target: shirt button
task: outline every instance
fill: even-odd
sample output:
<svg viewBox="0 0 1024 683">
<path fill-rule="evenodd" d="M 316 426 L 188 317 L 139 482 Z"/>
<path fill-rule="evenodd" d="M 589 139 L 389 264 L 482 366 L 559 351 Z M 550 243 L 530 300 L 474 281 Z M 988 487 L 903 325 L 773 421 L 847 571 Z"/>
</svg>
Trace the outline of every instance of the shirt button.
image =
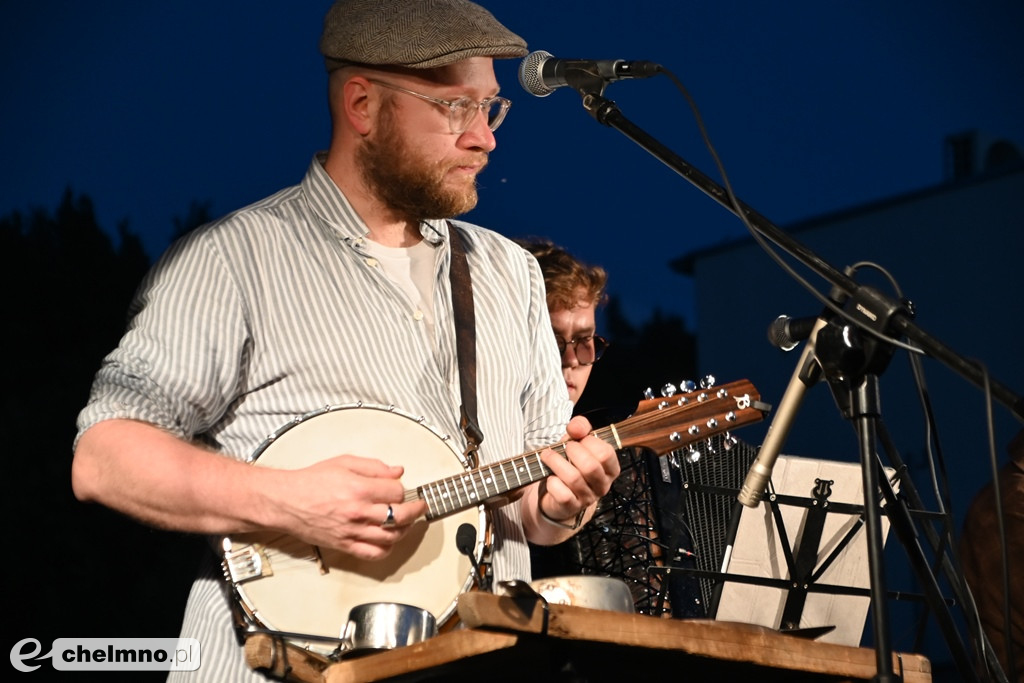
<svg viewBox="0 0 1024 683">
<path fill-rule="evenodd" d="M 378 261 L 374 258 L 367 258 L 365 262 L 368 266 L 372 267 L 376 267 L 378 263 Z"/>
<path fill-rule="evenodd" d="M 419 321 L 423 319 L 424 315 L 422 311 L 420 310 L 416 310 L 413 314 L 413 316 L 414 320 Z"/>
</svg>

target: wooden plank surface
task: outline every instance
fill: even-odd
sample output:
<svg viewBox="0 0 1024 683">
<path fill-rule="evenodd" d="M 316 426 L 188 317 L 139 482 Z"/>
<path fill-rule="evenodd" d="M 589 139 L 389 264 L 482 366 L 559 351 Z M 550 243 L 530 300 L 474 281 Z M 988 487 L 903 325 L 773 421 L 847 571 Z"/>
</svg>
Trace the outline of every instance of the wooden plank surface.
<svg viewBox="0 0 1024 683">
<path fill-rule="evenodd" d="M 864 679 L 871 679 L 877 670 L 874 650 L 818 642 L 780 633 L 767 627 L 731 622 L 660 619 L 638 614 L 623 614 L 552 604 L 548 608 L 547 635 L 557 638 L 614 644 L 641 648 L 673 650 L 682 653 L 798 671 Z M 468 593 L 459 598 L 459 616 L 467 626 L 478 628 L 501 628 L 539 634 L 544 609 L 524 607 L 524 601 L 485 593 Z M 902 667 L 905 682 L 930 680 L 930 661 L 921 655 L 894 654 L 894 666 Z"/>
<path fill-rule="evenodd" d="M 302 649 L 266 634 L 254 634 L 247 637 L 244 648 L 246 660 L 250 667 L 268 672 L 280 679 L 305 683 L 322 683 L 324 670 L 331 664 L 330 660 Z"/>
<path fill-rule="evenodd" d="M 610 680 L 634 670 L 636 680 L 654 679 L 651 668 L 688 672 L 687 681 L 722 681 L 738 675 L 757 675 L 761 681 L 870 681 L 876 671 L 874 650 L 815 642 L 754 625 L 706 620 L 676 620 L 520 600 L 476 591 L 460 596 L 458 610 L 459 628 L 417 644 L 324 665 L 324 659 L 295 648 L 287 653 L 290 680 L 306 683 L 356 683 L 382 681 L 516 680 L 524 677 L 531 682 L 563 679 L 553 677 L 553 669 L 578 667 L 589 680 Z M 918 654 L 894 653 L 894 667 L 905 683 L 931 683 L 930 660 Z M 251 637 L 246 646 L 247 661 L 254 668 L 281 667 L 280 645 L 271 643 L 269 636 Z"/>
<path fill-rule="evenodd" d="M 333 664 L 326 662 L 319 656 L 293 646 L 287 646 L 287 652 L 281 653 L 279 642 L 264 634 L 249 636 L 245 647 L 247 661 L 252 668 L 270 671 L 277 677 L 300 683 L 349 683 L 379 681 L 414 672 L 423 671 L 459 660 L 515 646 L 519 640 L 518 635 L 494 631 L 465 629 L 442 634 L 423 642 L 391 650 L 346 660 Z"/>
</svg>

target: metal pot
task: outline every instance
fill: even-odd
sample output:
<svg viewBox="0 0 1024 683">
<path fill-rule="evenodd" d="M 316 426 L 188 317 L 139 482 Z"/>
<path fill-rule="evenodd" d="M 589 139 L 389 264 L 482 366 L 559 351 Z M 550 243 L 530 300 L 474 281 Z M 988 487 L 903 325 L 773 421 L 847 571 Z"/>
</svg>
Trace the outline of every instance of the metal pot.
<svg viewBox="0 0 1024 683">
<path fill-rule="evenodd" d="M 593 575 L 570 575 L 533 580 L 529 585 L 549 603 L 628 613 L 635 613 L 634 600 L 627 584 L 620 579 Z"/>
<path fill-rule="evenodd" d="M 343 643 L 341 647 L 342 656 L 365 654 L 413 644 L 437 636 L 437 627 L 435 618 L 430 612 L 414 606 L 396 603 L 379 602 L 358 605 L 350 610 L 348 623 L 342 635 Z"/>
</svg>

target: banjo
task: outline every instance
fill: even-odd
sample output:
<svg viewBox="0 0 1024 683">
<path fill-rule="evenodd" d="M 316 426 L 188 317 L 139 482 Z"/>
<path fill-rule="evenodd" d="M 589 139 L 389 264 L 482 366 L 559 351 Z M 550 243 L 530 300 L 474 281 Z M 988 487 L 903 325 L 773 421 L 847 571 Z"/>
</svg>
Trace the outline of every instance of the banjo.
<svg viewBox="0 0 1024 683">
<path fill-rule="evenodd" d="M 455 614 L 458 596 L 472 588 L 475 575 L 470 556 L 457 548 L 457 530 L 467 523 L 477 531 L 473 559 L 482 558 L 488 524 L 484 503 L 551 475 L 536 451 L 471 470 L 449 438 L 426 425 L 423 420 L 393 407 L 357 403 L 329 407 L 298 417 L 268 437 L 249 459 L 258 466 L 296 470 L 344 452 L 369 454 L 406 469 L 402 481 L 418 483 L 405 491 L 405 501 L 424 499 L 429 509 L 383 560 L 365 561 L 332 549 L 317 547 L 278 532 L 259 531 L 222 538 L 224 576 L 249 628 L 284 633 L 304 647 L 330 655 L 334 648 L 316 640 L 337 641 L 346 627 L 350 610 L 359 605 L 382 602 L 415 606 L 432 614 L 440 626 Z M 662 455 L 718 433 L 762 419 L 766 408 L 750 381 L 742 380 L 716 387 L 642 401 L 630 418 L 591 432 L 617 449 L 641 446 Z M 564 457 L 564 444 L 551 446 Z"/>
</svg>

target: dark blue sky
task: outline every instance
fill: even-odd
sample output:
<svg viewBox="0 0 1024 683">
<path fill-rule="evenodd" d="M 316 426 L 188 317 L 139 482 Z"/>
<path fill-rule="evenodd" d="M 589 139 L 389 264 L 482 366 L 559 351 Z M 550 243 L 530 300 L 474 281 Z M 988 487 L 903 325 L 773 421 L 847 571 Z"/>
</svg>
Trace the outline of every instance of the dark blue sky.
<svg viewBox="0 0 1024 683">
<path fill-rule="evenodd" d="M 483 3 L 535 49 L 563 57 L 648 59 L 670 68 L 694 96 L 740 198 L 778 225 L 940 183 L 943 178 L 944 136 L 974 128 L 1024 146 L 1024 5 L 1017 0 L 928 0 L 837 2 L 794 0 L 785 3 L 573 0 L 536 4 L 498 0 Z M 165 247 L 176 216 L 184 217 L 192 200 L 209 201 L 216 216 L 299 181 L 314 151 L 325 146 L 328 130 L 322 65 L 316 46 L 326 0 L 291 2 L 265 0 L 155 3 L 117 0 L 84 3 L 35 0 L 4 4 L 0 14 L 0 214 L 39 207 L 53 210 L 65 186 L 93 198 L 101 223 L 112 230 L 125 219 L 154 256 Z M 469 218 L 509 235 L 544 234 L 610 271 L 610 291 L 622 298 L 631 319 L 642 320 L 655 307 L 693 319 L 690 284 L 667 268 L 670 258 L 743 234 L 739 220 L 616 131 L 596 123 L 582 108 L 578 94 L 563 88 L 547 98 L 530 97 L 516 82 L 517 60 L 499 63 L 499 79 L 514 104 L 481 184 L 481 205 Z M 612 84 L 606 92 L 628 118 L 708 175 L 718 179 L 687 104 L 666 78 Z"/>
</svg>

